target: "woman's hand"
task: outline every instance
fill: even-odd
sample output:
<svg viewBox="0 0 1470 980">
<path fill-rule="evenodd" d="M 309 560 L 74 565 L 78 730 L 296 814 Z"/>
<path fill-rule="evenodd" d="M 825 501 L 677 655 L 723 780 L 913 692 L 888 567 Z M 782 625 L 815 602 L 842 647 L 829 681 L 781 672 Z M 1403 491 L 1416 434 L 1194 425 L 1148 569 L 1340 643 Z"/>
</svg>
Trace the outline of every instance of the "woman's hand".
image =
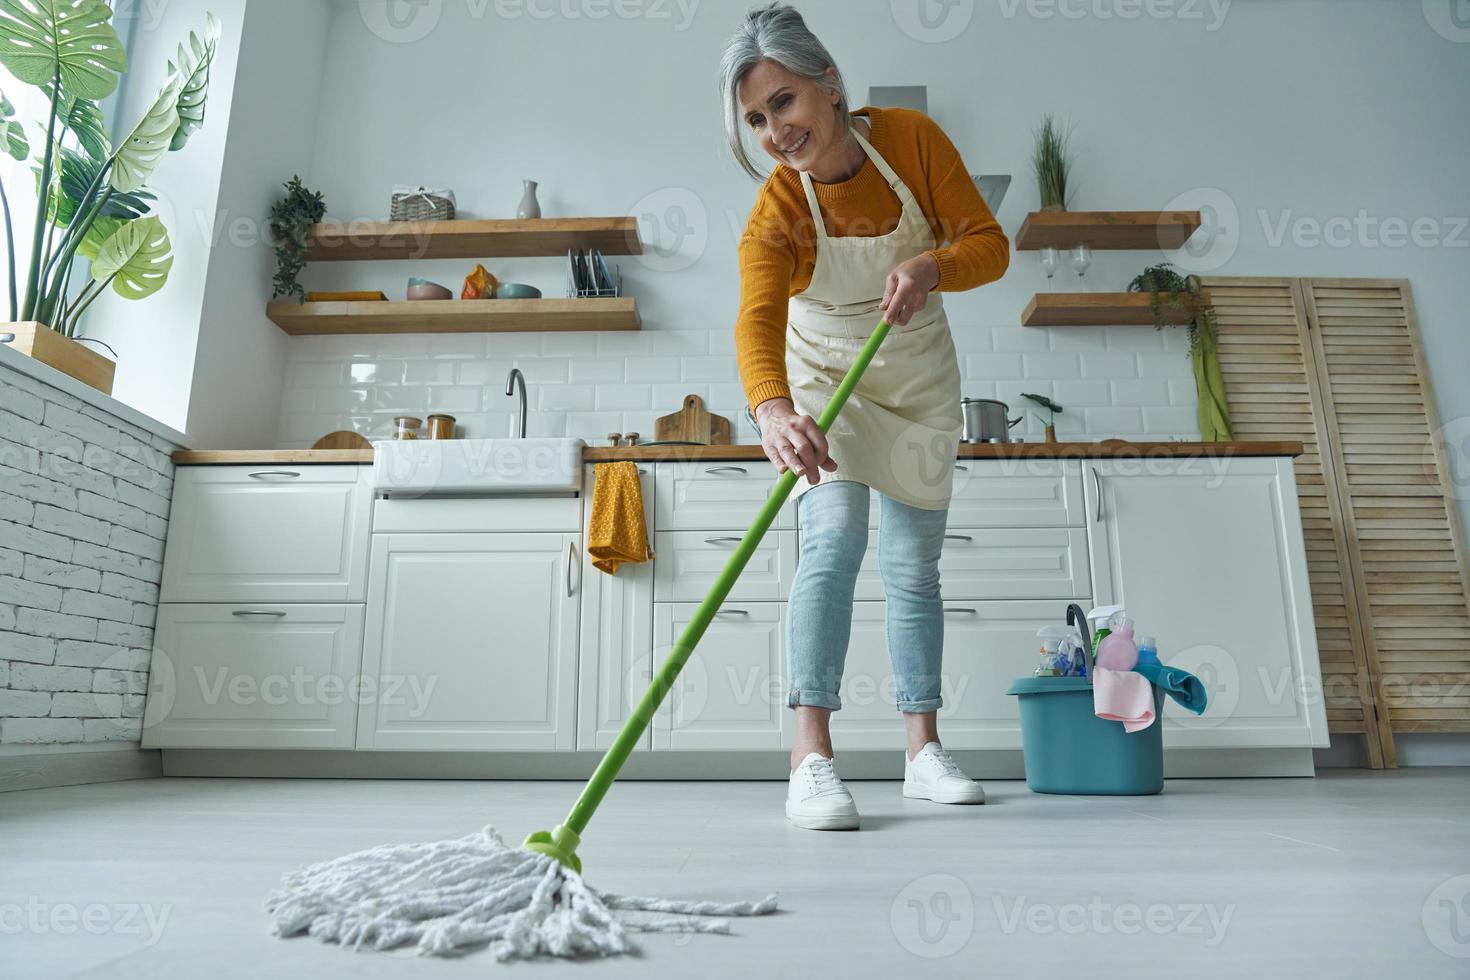
<svg viewBox="0 0 1470 980">
<path fill-rule="evenodd" d="M 805 475 L 811 484 L 816 485 L 819 481 L 818 468 L 830 471 L 837 469 L 837 461 L 829 457 L 826 436 L 812 416 L 798 414 L 789 398 L 779 397 L 765 400 L 756 408 L 755 413 L 760 426 L 763 450 L 781 474 L 788 469 L 796 470 L 798 477 Z"/>
<path fill-rule="evenodd" d="M 924 308 L 928 293 L 938 285 L 940 272 L 937 260 L 930 253 L 926 252 L 898 265 L 888 276 L 880 309 L 885 312 L 885 319 L 890 325 L 902 327 L 908 323 L 913 314 Z"/>
</svg>

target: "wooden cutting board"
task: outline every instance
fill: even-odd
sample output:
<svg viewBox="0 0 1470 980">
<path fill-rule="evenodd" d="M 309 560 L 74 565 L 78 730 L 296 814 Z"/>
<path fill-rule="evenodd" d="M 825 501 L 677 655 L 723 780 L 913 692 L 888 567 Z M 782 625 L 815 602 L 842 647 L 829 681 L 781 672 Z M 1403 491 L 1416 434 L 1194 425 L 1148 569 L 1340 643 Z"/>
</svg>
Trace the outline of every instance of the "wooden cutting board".
<svg viewBox="0 0 1470 980">
<path fill-rule="evenodd" d="M 655 419 L 655 440 L 682 440 L 707 445 L 729 445 L 731 441 L 731 425 L 727 418 L 717 415 L 712 415 L 705 410 L 702 398 L 694 393 L 685 397 L 680 411 Z"/>
<path fill-rule="evenodd" d="M 350 430 L 337 430 L 326 435 L 317 440 L 311 448 L 316 449 L 364 449 L 371 448 L 371 442 L 360 434 Z"/>
</svg>

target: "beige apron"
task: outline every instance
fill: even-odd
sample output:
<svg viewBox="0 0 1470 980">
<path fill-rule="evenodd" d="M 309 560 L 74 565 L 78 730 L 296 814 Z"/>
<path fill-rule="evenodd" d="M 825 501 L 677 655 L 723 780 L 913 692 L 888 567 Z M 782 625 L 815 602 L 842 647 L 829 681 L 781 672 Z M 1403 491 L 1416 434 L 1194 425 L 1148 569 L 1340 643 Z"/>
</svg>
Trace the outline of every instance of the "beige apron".
<svg viewBox="0 0 1470 980">
<path fill-rule="evenodd" d="M 928 510 L 943 510 L 949 505 L 962 424 L 960 378 L 955 349 L 940 294 L 932 291 L 904 327 L 890 326 L 890 330 L 827 434 L 830 456 L 839 463 L 835 471 L 819 470 L 819 485 L 838 480 L 854 480 L 902 503 Z M 908 187 L 854 126 L 853 134 L 903 204 L 898 226 L 887 236 L 828 237 L 809 174 L 799 174 L 816 226 L 815 265 L 810 286 L 789 300 L 785 362 L 794 405 L 799 413 L 818 418 L 883 315 L 879 308 L 888 275 L 903 262 L 936 247 L 928 222 Z M 795 483 L 793 498 L 815 487 L 804 475 Z"/>
</svg>

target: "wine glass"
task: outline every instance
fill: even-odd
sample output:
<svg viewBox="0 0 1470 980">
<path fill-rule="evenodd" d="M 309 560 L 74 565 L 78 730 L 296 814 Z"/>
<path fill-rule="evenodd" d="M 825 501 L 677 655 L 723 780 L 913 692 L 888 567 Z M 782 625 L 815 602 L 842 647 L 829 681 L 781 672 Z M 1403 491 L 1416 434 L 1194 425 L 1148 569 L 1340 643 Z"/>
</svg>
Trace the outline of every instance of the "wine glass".
<svg viewBox="0 0 1470 980">
<path fill-rule="evenodd" d="M 1051 280 L 1059 265 L 1059 254 L 1057 249 L 1051 246 L 1047 246 L 1039 249 L 1039 257 L 1041 266 L 1045 272 L 1047 278 Z"/>
<path fill-rule="evenodd" d="M 1085 244 L 1078 244 L 1072 248 L 1070 254 L 1072 267 L 1080 278 L 1084 276 L 1091 262 L 1091 248 Z"/>
</svg>

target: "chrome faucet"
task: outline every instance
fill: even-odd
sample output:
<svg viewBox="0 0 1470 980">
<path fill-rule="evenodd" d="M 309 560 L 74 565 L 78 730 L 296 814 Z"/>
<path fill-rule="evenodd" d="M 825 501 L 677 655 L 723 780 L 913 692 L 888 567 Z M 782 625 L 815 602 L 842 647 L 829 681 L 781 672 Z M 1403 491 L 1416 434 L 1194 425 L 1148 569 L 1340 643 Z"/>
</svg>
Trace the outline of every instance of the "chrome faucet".
<svg viewBox="0 0 1470 980">
<path fill-rule="evenodd" d="M 506 396 L 514 395 L 517 381 L 519 381 L 519 420 L 518 429 L 520 438 L 526 438 L 527 420 L 527 400 L 524 376 L 519 368 L 512 368 L 508 376 Z"/>
</svg>

